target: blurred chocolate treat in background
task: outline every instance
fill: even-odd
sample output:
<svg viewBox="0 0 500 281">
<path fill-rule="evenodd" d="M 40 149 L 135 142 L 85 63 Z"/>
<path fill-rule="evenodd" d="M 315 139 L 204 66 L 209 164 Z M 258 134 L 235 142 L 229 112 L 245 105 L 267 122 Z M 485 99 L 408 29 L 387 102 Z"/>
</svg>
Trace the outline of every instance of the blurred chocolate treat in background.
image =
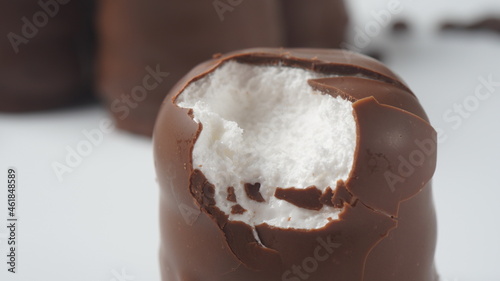
<svg viewBox="0 0 500 281">
<path fill-rule="evenodd" d="M 317 0 L 313 1 L 293 0 L 281 0 L 283 9 L 283 15 L 285 23 L 286 47 L 298 47 L 339 48 L 345 37 L 346 33 L 346 26 L 348 22 L 348 17 L 344 2 L 341 0 Z"/>
<path fill-rule="evenodd" d="M 157 114 L 163 100 L 170 88 L 195 65 L 210 58 L 216 54 L 249 47 L 282 47 L 286 46 L 307 47 L 338 47 L 344 38 L 344 32 L 347 22 L 347 17 L 343 1 L 333 0 L 304 1 L 298 0 L 255 0 L 249 1 L 237 0 L 196 1 L 198 2 L 176 0 L 166 1 L 156 0 L 140 1 L 126 0 L 120 1 L 100 0 L 97 7 L 98 53 L 97 74 L 96 78 L 98 91 L 116 121 L 117 127 L 139 134 L 151 135 Z"/>
<path fill-rule="evenodd" d="M 50 109 L 79 103 L 88 100 L 91 95 L 91 88 L 92 38 L 92 14 L 93 8 L 92 1 L 79 1 L 57 0 L 37 1 L 17 0 L 15 1 L 1 1 L 0 6 L 0 17 L 2 21 L 0 32 L 2 36 L 0 40 L 0 111 L 7 112 L 23 112 Z"/>
<path fill-rule="evenodd" d="M 488 31 L 495 32 L 500 34 L 500 16 L 494 17 L 496 16 L 489 16 L 469 24 L 450 21 L 445 22 L 441 26 L 441 30 L 445 31 L 450 30 L 457 30 L 478 31 Z"/>
<path fill-rule="evenodd" d="M 409 32 L 411 29 L 409 24 L 407 21 L 400 19 L 401 20 L 396 20 L 396 21 L 392 23 L 392 33 L 397 35 L 401 34 L 405 34 Z"/>
<path fill-rule="evenodd" d="M 169 89 L 193 66 L 219 52 L 223 52 L 248 46 L 280 46 L 283 42 L 280 23 L 276 16 L 280 9 L 275 1 L 263 0 L 245 1 L 235 8 L 228 4 L 217 10 L 211 1 L 153 0 L 142 1 L 130 0 L 117 1 L 113 0 L 100 0 L 98 7 L 98 30 L 99 36 L 97 82 L 98 90 L 116 120 L 117 127 L 144 135 L 151 135 L 158 110 Z"/>
</svg>

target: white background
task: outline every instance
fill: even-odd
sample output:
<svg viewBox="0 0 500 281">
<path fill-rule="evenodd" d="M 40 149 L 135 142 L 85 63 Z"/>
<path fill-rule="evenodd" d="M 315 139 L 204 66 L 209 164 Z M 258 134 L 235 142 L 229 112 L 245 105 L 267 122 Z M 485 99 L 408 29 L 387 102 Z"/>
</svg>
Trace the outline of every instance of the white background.
<svg viewBox="0 0 500 281">
<path fill-rule="evenodd" d="M 103 138 L 71 173 L 65 173 L 61 183 L 52 169 L 53 162 L 65 163 L 68 147 L 74 149 L 86 139 L 82 131 L 97 130 L 101 121 L 110 118 L 102 107 L 93 107 L 23 115 L 0 114 L 0 195 L 0 280 L 96 280 L 108 281 L 115 280 L 159 280 L 158 263 L 158 189 L 155 179 L 151 140 L 114 130 L 103 134 Z M 439 33 L 437 26 L 445 19 L 473 20 L 484 14 L 500 14 L 500 3 L 496 1 L 400 1 L 404 11 L 390 17 L 407 19 L 412 29 L 411 33 L 397 37 L 384 30 L 369 38 L 370 44 L 361 50 L 376 50 L 382 53 L 387 64 L 408 82 L 426 109 L 434 126 L 443 132 L 439 150 L 438 166 L 434 179 L 434 191 L 439 223 L 439 237 L 436 261 L 444 281 L 500 281 L 500 109 L 500 86 L 485 100 L 458 123 L 445 119 L 444 115 L 461 116 L 453 112 L 454 106 L 471 100 L 480 77 L 486 78 L 491 75 L 493 80 L 500 82 L 500 36 L 490 33 Z M 18 226 L 18 274 L 7 273 L 5 261 L 6 247 L 6 172 L 8 167 L 15 167 L 18 172 Z M 386 10 L 388 1 L 349 0 L 349 8 L 353 14 L 352 27 L 362 31 L 375 19 L 374 12 Z"/>
</svg>

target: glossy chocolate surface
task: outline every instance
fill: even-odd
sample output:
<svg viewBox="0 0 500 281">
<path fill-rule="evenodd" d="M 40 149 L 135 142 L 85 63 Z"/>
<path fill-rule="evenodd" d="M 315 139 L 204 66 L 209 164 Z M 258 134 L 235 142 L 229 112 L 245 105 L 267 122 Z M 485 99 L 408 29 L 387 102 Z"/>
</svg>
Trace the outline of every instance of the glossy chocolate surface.
<svg viewBox="0 0 500 281">
<path fill-rule="evenodd" d="M 438 281 L 434 263 L 436 237 L 436 221 L 431 188 L 431 180 L 436 164 L 436 135 L 417 99 L 400 78 L 376 60 L 346 51 L 319 49 L 250 49 L 224 55 L 199 65 L 177 83 L 167 97 L 159 114 L 154 134 L 155 163 L 161 190 L 161 256 L 162 280 L 167 281 L 255 281 L 297 280 L 334 281 Z M 308 69 L 337 77 L 309 80 L 309 84 L 312 88 L 334 96 L 339 95 L 353 102 L 353 112 L 357 125 L 357 141 L 353 167 L 347 181 L 338 181 L 335 189 L 320 194 L 310 187 L 306 190 L 308 200 L 298 200 L 297 191 L 285 186 L 278 196 L 313 209 L 325 204 L 343 208 L 338 220 L 332 220 L 322 228 L 309 230 L 283 229 L 263 224 L 255 226 L 260 242 L 255 239 L 252 227 L 242 222 L 231 220 L 217 208 L 214 198 L 214 187 L 199 170 L 193 169 L 192 150 L 202 126 L 193 121 L 190 111 L 175 106 L 175 98 L 189 84 L 207 75 L 228 60 L 257 65 L 278 65 Z M 257 195 L 256 183 L 248 183 L 248 194 Z"/>
</svg>

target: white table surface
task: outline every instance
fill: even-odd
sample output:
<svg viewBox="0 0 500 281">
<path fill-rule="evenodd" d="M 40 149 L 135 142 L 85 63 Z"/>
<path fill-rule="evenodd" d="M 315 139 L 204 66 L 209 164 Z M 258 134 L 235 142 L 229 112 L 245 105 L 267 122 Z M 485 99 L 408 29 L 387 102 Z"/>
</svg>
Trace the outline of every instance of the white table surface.
<svg viewBox="0 0 500 281">
<path fill-rule="evenodd" d="M 158 251 L 159 240 L 158 217 L 158 188 L 155 181 L 151 140 L 115 130 L 104 134 L 103 138 L 72 172 L 63 175 L 63 180 L 59 181 L 52 167 L 54 162 L 64 163 L 68 147 L 74 149 L 86 138 L 82 132 L 99 128 L 99 123 L 110 118 L 104 109 L 96 105 L 84 108 L 25 115 L 0 114 L 0 227 L 0 280 L 17 281 L 40 280 L 71 280 L 134 281 L 159 280 Z M 404 36 L 394 36 L 385 31 L 372 38 L 367 50 L 380 50 L 388 66 L 404 78 L 420 99 L 434 126 L 443 132 L 443 140 L 439 146 L 438 166 L 434 179 L 435 202 L 438 214 L 439 232 L 436 260 L 442 279 L 448 281 L 500 281 L 500 86 L 495 87 L 494 92 L 457 125 L 442 117 L 457 104 L 470 100 L 481 77 L 492 76 L 492 80 L 500 82 L 500 36 L 488 33 L 449 33 L 442 37 L 436 29 L 439 20 L 447 17 L 472 19 L 485 13 L 500 12 L 499 1 L 422 1 L 401 1 L 405 9 L 393 18 L 408 18 L 414 32 Z M 8 166 L 18 170 L 18 273 L 14 275 L 6 272 L 7 229 L 6 176 Z M 354 14 L 353 27 L 364 28 L 373 18 L 371 11 L 378 11 L 387 7 L 387 1 L 355 0 L 348 4 Z"/>
</svg>

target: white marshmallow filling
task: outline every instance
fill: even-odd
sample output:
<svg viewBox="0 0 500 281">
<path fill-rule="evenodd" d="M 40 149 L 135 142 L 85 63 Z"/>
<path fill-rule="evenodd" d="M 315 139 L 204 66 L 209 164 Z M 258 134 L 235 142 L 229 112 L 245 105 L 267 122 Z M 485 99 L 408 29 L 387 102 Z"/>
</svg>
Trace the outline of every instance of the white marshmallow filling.
<svg viewBox="0 0 500 281">
<path fill-rule="evenodd" d="M 204 77 L 188 85 L 175 101 L 179 107 L 193 109 L 194 121 L 202 124 L 202 129 L 193 149 L 193 169 L 199 169 L 215 187 L 215 205 L 233 221 L 241 221 L 253 227 L 263 223 L 280 228 L 315 229 L 323 227 L 331 220 L 336 220 L 342 210 L 325 205 L 318 211 L 302 208 L 273 196 L 277 187 L 304 189 L 313 185 L 323 192 L 330 186 L 334 191 L 338 180 L 347 180 L 352 167 L 356 142 L 356 125 L 351 101 L 314 91 L 307 83 L 308 79 L 322 78 L 326 75 L 304 69 L 281 66 L 259 66 L 228 61 Z M 249 198 L 243 186 L 247 183 L 260 183 L 260 192 L 265 202 L 258 202 Z M 228 201 L 228 187 L 233 187 L 237 202 Z M 237 203 L 247 211 L 238 213 L 230 212 Z"/>
</svg>

